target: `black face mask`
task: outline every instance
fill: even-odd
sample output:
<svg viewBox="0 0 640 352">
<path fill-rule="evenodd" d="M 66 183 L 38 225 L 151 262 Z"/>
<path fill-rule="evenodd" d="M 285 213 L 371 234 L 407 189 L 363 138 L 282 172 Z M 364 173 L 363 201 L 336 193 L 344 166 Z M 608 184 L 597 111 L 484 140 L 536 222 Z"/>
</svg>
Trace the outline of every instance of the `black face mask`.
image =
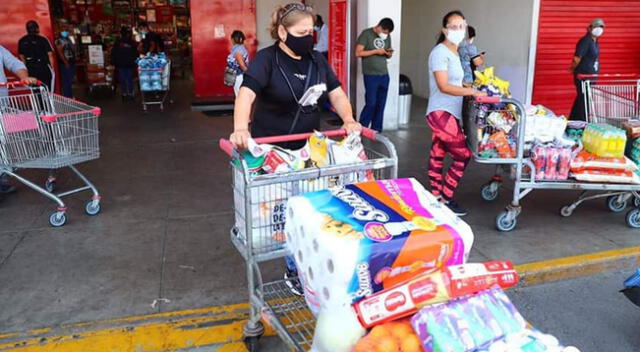
<svg viewBox="0 0 640 352">
<path fill-rule="evenodd" d="M 306 54 L 310 52 L 313 48 L 313 35 L 308 35 L 300 37 L 297 37 L 288 32 L 286 41 L 284 42 L 286 46 L 290 48 L 296 55 L 301 56 Z"/>
</svg>

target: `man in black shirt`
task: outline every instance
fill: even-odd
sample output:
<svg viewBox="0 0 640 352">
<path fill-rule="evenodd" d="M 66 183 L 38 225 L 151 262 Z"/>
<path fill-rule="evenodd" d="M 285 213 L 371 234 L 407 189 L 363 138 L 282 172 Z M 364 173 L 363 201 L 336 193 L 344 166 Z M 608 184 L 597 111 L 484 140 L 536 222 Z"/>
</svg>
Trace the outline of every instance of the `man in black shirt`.
<svg viewBox="0 0 640 352">
<path fill-rule="evenodd" d="M 164 42 L 160 35 L 150 30 L 149 26 L 147 22 L 141 22 L 138 27 L 139 33 L 143 36 L 143 40 L 139 43 L 139 51 L 141 54 L 154 53 L 164 52 Z"/>
<path fill-rule="evenodd" d="M 34 77 L 41 81 L 48 87 L 49 91 L 55 88 L 54 81 L 54 73 L 52 66 L 54 59 L 53 49 L 50 42 L 46 37 L 39 35 L 39 24 L 32 20 L 27 22 L 26 29 L 28 34 L 22 37 L 18 43 L 18 51 L 21 59 L 25 64 L 28 70 L 30 76 Z"/>
<path fill-rule="evenodd" d="M 577 95 L 572 108 L 570 119 L 575 120 L 586 120 L 585 103 L 581 80 L 577 79 L 579 74 L 599 74 L 599 55 L 600 51 L 598 39 L 603 33 L 605 25 L 603 19 L 597 18 L 590 23 L 586 35 L 581 38 L 577 44 L 571 67 L 571 70 L 574 74 L 574 83 L 576 87 Z"/>
</svg>

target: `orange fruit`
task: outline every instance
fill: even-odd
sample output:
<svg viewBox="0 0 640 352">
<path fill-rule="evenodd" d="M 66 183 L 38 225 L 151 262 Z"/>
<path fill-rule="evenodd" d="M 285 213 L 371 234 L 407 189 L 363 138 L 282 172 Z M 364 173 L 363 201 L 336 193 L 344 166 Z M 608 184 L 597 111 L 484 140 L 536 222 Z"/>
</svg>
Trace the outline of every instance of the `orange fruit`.
<svg viewBox="0 0 640 352">
<path fill-rule="evenodd" d="M 386 328 L 386 324 L 384 325 L 380 325 L 373 328 L 367 337 L 371 337 L 373 339 L 378 340 L 389 337 L 390 333 Z"/>
<path fill-rule="evenodd" d="M 356 345 L 352 351 L 353 352 L 371 352 L 375 350 L 376 346 L 375 340 L 367 336 L 367 337 L 362 338 Z"/>
<path fill-rule="evenodd" d="M 419 338 L 414 334 L 413 334 L 404 338 L 401 343 L 400 347 L 400 351 L 403 352 L 421 352 L 423 351 Z"/>
<path fill-rule="evenodd" d="M 395 338 L 391 337 L 386 337 L 388 338 L 381 339 L 377 345 L 375 351 L 378 352 L 398 352 L 400 351 L 400 347 L 398 343 Z"/>
<path fill-rule="evenodd" d="M 390 328 L 391 335 L 402 341 L 405 337 L 409 336 L 414 335 L 414 333 L 413 329 L 410 325 L 402 323 L 394 323 Z"/>
</svg>

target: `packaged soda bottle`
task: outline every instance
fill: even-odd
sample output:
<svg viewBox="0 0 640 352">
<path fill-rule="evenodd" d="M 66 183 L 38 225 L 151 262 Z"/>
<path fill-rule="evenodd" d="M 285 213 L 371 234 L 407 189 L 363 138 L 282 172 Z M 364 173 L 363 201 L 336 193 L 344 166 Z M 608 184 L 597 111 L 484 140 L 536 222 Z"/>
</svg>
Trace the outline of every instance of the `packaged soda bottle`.
<svg viewBox="0 0 640 352">
<path fill-rule="evenodd" d="M 570 148 L 561 148 L 559 157 L 558 166 L 557 180 L 567 180 L 569 175 L 570 169 L 570 165 L 572 157 L 572 152 Z"/>
</svg>

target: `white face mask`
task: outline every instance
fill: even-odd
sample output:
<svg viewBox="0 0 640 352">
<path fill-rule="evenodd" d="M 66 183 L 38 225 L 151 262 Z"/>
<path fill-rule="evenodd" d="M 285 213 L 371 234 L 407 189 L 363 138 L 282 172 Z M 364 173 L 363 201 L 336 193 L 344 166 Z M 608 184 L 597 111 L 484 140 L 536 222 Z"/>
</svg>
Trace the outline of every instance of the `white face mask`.
<svg viewBox="0 0 640 352">
<path fill-rule="evenodd" d="M 388 38 L 388 34 L 384 33 L 379 33 L 378 35 L 380 39 L 385 40 Z"/>
<path fill-rule="evenodd" d="M 465 31 L 463 30 L 452 30 L 448 29 L 447 31 L 446 38 L 451 42 L 456 45 L 459 45 L 465 38 Z"/>
<path fill-rule="evenodd" d="M 598 37 L 602 35 L 604 31 L 605 30 L 601 27 L 595 27 L 597 28 L 593 28 L 591 32 L 593 36 Z"/>
</svg>

